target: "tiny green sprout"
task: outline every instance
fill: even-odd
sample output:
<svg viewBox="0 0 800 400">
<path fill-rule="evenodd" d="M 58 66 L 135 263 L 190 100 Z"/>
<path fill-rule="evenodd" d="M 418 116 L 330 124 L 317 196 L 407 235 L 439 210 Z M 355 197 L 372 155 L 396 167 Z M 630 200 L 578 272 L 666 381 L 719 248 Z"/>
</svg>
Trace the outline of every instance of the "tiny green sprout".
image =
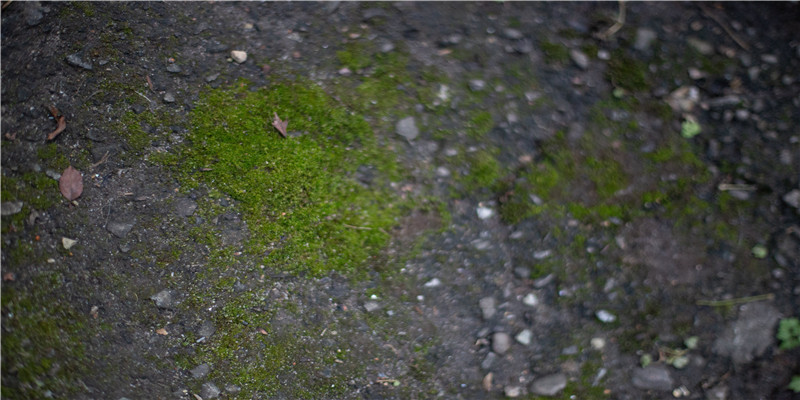
<svg viewBox="0 0 800 400">
<path fill-rule="evenodd" d="M 620 88 L 616 88 L 612 91 L 612 94 L 615 98 L 619 99 L 623 97 L 626 93 L 626 92 L 624 89 Z"/>
<path fill-rule="evenodd" d="M 800 319 L 796 318 L 783 318 L 780 322 L 776 337 L 781 341 L 780 348 L 784 350 L 790 350 L 800 346 Z"/>
<path fill-rule="evenodd" d="M 652 356 L 649 354 L 643 354 L 640 359 L 640 362 L 643 368 L 648 366 L 648 365 L 652 363 Z"/>
<path fill-rule="evenodd" d="M 681 135 L 685 138 L 689 139 L 701 133 L 701 127 L 699 123 L 693 118 L 689 116 L 683 122 L 681 126 Z"/>
<path fill-rule="evenodd" d="M 752 252 L 753 256 L 757 258 L 762 259 L 766 257 L 768 253 L 767 249 L 764 245 L 758 244 L 759 245 L 755 245 L 752 249 Z"/>
</svg>

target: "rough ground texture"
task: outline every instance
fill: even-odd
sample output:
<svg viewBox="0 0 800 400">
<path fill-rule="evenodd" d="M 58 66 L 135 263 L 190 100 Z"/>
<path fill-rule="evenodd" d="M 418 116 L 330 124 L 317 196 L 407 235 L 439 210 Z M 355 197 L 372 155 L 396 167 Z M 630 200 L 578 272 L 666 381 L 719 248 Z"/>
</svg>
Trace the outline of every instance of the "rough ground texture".
<svg viewBox="0 0 800 400">
<path fill-rule="evenodd" d="M 787 399 L 798 396 L 786 387 L 800 371 L 800 349 L 780 349 L 775 333 L 780 320 L 800 314 L 800 40 L 798 4 L 628 3 L 620 26 L 618 4 L 549 3 L 59 3 L 13 2 L 2 13 L 2 397 L 9 399 L 382 398 Z M 83 194 L 72 203 L 60 195 L 57 179 L 70 164 L 83 173 Z M 47 142 L 58 124 L 48 107 L 63 113 L 66 129 Z M 275 115 L 288 123 L 284 138 L 273 125 Z"/>
</svg>

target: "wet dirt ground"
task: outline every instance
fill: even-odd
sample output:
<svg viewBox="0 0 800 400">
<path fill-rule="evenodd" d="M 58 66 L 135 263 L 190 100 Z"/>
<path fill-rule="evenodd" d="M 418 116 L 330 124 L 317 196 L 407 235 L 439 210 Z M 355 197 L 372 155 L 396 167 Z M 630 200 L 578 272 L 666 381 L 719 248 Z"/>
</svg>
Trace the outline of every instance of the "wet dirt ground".
<svg viewBox="0 0 800 400">
<path fill-rule="evenodd" d="M 800 314 L 800 40 L 795 26 L 800 17 L 797 3 L 263 3 L 195 2 L 191 3 L 5 2 L 2 17 L 2 398 L 134 399 L 145 398 L 342 399 L 347 398 L 798 399 L 789 386 L 800 373 L 800 350 L 777 338 L 780 324 Z M 82 172 L 83 193 L 73 202 L 62 197 L 58 182 L 68 165 Z M 273 113 L 289 120 L 285 137 L 273 127 Z M 49 140 L 61 114 L 67 127 Z M 367 128 L 368 137 L 341 131 Z"/>
</svg>

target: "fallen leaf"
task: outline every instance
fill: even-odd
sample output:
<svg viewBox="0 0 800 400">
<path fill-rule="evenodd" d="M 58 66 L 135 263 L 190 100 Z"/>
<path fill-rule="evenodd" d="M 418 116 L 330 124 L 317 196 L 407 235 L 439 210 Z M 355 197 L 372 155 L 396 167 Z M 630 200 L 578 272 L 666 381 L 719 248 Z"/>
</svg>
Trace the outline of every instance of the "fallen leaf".
<svg viewBox="0 0 800 400">
<path fill-rule="evenodd" d="M 77 240 L 72 239 L 64 237 L 62 237 L 62 244 L 64 248 L 68 250 L 72 247 L 77 243 Z"/>
<path fill-rule="evenodd" d="M 59 180 L 59 189 L 64 197 L 71 201 L 76 199 L 81 195 L 83 188 L 82 176 L 80 172 L 71 166 L 69 166 L 63 172 Z"/>
<path fill-rule="evenodd" d="M 268 335 L 268 334 L 263 328 L 259 328 L 259 333 L 263 335 Z"/>
<path fill-rule="evenodd" d="M 283 121 L 278 117 L 277 113 L 274 113 L 274 119 L 272 123 L 273 126 L 278 130 L 281 135 L 285 138 L 287 137 L 287 133 L 288 121 Z"/>
<path fill-rule="evenodd" d="M 57 128 L 46 137 L 48 141 L 52 140 L 62 132 L 65 130 L 66 126 L 65 116 L 61 115 L 57 109 L 51 105 L 49 109 L 54 119 L 56 119 L 57 123 Z"/>
<path fill-rule="evenodd" d="M 92 306 L 90 310 L 90 315 L 95 319 L 99 318 L 98 317 L 99 306 Z"/>
<path fill-rule="evenodd" d="M 15 275 L 11 272 L 7 272 L 3 274 L 3 276 L 2 280 L 5 282 L 13 282 L 15 279 Z"/>
<path fill-rule="evenodd" d="M 157 330 L 156 329 L 156 333 L 160 335 L 168 335 L 168 333 L 165 328 L 161 328 Z"/>
</svg>

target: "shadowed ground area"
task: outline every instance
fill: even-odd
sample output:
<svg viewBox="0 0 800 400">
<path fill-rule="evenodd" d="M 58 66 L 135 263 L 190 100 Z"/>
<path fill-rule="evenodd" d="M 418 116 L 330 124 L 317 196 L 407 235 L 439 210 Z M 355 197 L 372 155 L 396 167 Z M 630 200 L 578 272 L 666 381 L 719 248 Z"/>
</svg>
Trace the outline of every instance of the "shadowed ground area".
<svg viewBox="0 0 800 400">
<path fill-rule="evenodd" d="M 800 81 L 799 5 L 792 3 L 254 3 L 4 2 L 2 23 L 2 398 L 14 399 L 65 398 L 288 399 L 574 399 L 792 399 L 800 393 Z M 69 166 L 81 172 L 80 180 L 70 179 Z"/>
</svg>

